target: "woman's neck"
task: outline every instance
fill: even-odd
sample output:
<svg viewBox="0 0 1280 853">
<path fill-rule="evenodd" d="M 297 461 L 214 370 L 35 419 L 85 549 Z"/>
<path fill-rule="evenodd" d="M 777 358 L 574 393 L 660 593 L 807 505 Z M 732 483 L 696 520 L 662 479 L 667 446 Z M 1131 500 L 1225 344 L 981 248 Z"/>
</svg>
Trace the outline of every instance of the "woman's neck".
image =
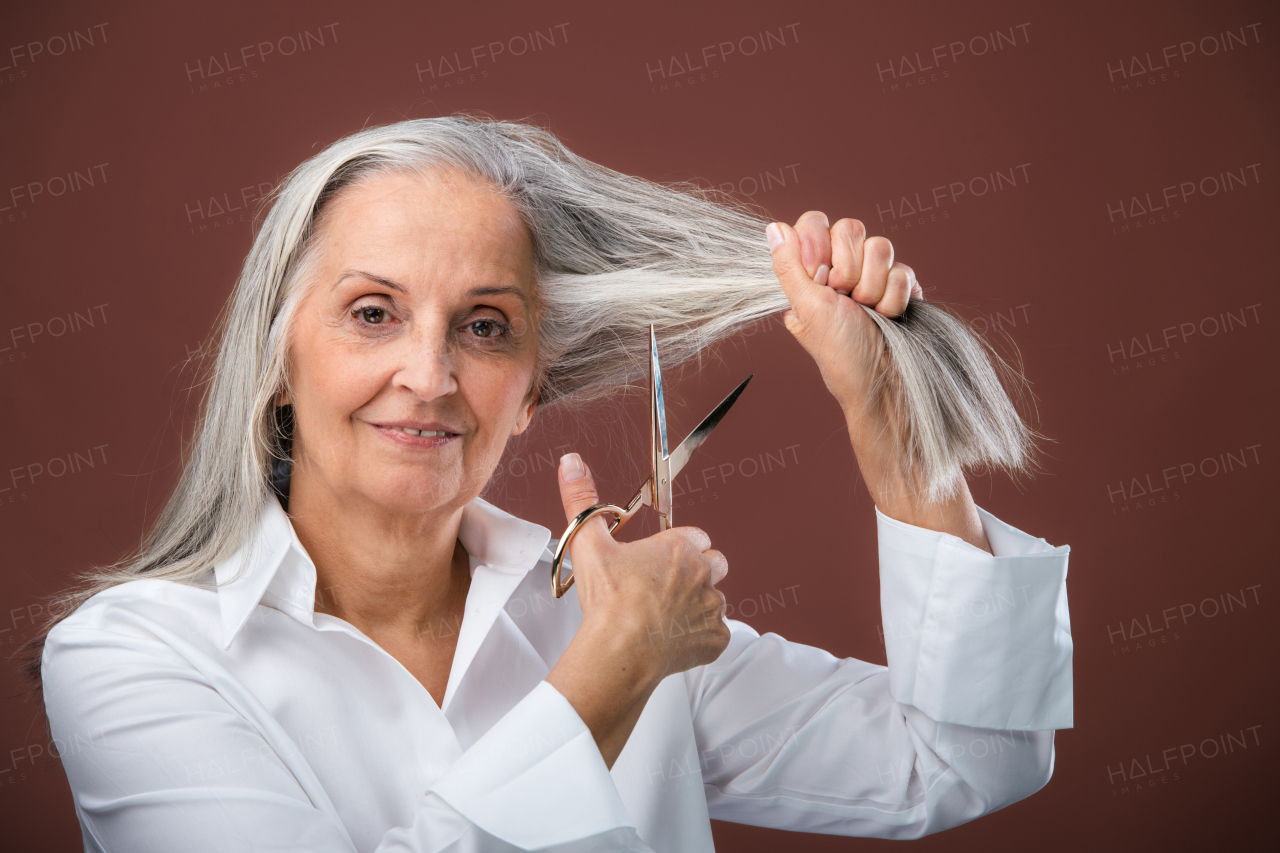
<svg viewBox="0 0 1280 853">
<path fill-rule="evenodd" d="M 345 499 L 296 466 L 289 486 L 289 511 L 296 534 L 315 565 L 317 574 L 316 610 L 344 619 L 372 638 L 438 635 L 436 627 L 454 623 L 464 607 L 470 580 L 469 557 L 457 537 L 464 507 L 445 506 L 434 512 L 408 514 L 395 512 L 361 499 Z"/>
</svg>

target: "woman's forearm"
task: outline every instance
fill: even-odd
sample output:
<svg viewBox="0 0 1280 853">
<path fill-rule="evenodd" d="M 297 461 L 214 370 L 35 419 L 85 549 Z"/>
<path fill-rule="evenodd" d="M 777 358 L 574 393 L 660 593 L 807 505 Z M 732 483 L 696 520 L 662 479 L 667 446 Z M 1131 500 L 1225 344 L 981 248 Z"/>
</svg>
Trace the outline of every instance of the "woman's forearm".
<svg viewBox="0 0 1280 853">
<path fill-rule="evenodd" d="M 890 518 L 922 528 L 952 534 L 987 552 L 992 553 L 974 502 L 963 475 L 953 496 L 941 502 L 929 503 L 923 500 L 923 488 L 904 479 L 898 455 L 903 451 L 888 431 L 867 429 L 866 421 L 846 413 L 851 442 L 864 480 L 877 508 Z"/>
<path fill-rule="evenodd" d="M 625 745 L 646 703 L 659 681 L 649 669 L 650 658 L 636 653 L 635 641 L 627 639 L 628 633 L 611 626 L 584 623 L 546 680 L 566 698 L 592 733 L 607 767 L 611 768 Z"/>
</svg>

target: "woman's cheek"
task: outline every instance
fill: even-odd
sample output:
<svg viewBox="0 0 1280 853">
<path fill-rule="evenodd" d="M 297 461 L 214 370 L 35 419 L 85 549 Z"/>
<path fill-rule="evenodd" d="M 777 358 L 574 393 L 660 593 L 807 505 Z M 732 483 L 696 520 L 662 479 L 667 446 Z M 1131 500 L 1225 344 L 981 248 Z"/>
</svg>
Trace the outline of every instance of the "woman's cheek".
<svg viewBox="0 0 1280 853">
<path fill-rule="evenodd" d="M 330 386 L 332 394 L 351 412 L 368 402 L 385 386 L 389 383 L 394 374 L 393 360 L 387 357 L 386 353 L 371 349 L 357 347 L 354 352 L 345 353 L 343 357 L 329 359 L 324 381 Z"/>
</svg>

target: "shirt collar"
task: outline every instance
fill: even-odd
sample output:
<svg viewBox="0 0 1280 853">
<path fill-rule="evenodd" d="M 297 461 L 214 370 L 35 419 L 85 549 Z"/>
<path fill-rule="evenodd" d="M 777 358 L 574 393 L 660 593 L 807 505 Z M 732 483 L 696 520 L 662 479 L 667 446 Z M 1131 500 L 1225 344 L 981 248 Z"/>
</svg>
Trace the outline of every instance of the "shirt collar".
<svg viewBox="0 0 1280 853">
<path fill-rule="evenodd" d="M 253 532 L 235 554 L 215 566 L 224 649 L 229 647 L 248 621 L 258 604 L 269 598 L 273 604 L 282 604 L 309 623 L 314 612 L 316 569 L 298 538 L 288 515 L 274 496 L 269 496 L 264 502 Z M 477 497 L 464 507 L 458 537 L 472 559 L 472 566 L 485 566 L 506 574 L 524 575 L 544 557 L 550 537 L 549 529 L 516 517 Z"/>
</svg>

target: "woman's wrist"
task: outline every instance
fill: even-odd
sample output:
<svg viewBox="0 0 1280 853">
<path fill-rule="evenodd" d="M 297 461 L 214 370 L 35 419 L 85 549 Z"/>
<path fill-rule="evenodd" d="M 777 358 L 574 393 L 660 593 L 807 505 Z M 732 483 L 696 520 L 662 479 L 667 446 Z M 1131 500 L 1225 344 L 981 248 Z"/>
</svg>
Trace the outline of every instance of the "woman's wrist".
<svg viewBox="0 0 1280 853">
<path fill-rule="evenodd" d="M 901 464 L 901 454 L 907 451 L 899 446 L 891 429 L 868 425 L 865 419 L 847 418 L 852 445 L 865 483 L 877 508 L 888 517 L 920 528 L 950 533 L 989 553 L 992 551 L 970 492 L 962 474 L 952 496 L 944 500 L 932 502 L 926 500 L 924 484 L 910 477 Z"/>
<path fill-rule="evenodd" d="M 662 676 L 656 669 L 653 654 L 645 654 L 644 639 L 618 625 L 584 618 L 583 624 L 546 679 L 554 687 L 568 700 L 592 734 L 607 766 L 611 768 L 626 742 L 646 703 Z"/>
</svg>

